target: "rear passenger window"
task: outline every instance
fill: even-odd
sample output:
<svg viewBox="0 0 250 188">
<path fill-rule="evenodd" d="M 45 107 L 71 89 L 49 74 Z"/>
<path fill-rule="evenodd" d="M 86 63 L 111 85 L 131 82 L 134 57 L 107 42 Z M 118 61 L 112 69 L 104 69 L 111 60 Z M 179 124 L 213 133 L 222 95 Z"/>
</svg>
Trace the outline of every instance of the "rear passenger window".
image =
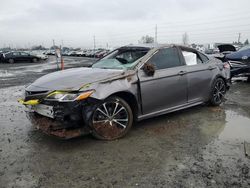
<svg viewBox="0 0 250 188">
<path fill-rule="evenodd" d="M 18 52 L 13 52 L 13 56 L 19 56 L 21 54 Z"/>
<path fill-rule="evenodd" d="M 21 53 L 22 56 L 27 56 L 29 54 L 22 52 Z"/>
<path fill-rule="evenodd" d="M 203 62 L 202 60 L 196 53 L 187 51 L 182 51 L 182 53 L 184 57 L 186 64 L 187 65 L 189 66 L 193 65 L 202 64 Z"/>
<path fill-rule="evenodd" d="M 177 67 L 182 65 L 179 58 L 178 52 L 176 48 L 166 48 L 158 51 L 153 57 L 149 59 L 148 63 L 155 65 L 155 68 L 158 69 L 164 69 L 168 68 Z"/>
</svg>

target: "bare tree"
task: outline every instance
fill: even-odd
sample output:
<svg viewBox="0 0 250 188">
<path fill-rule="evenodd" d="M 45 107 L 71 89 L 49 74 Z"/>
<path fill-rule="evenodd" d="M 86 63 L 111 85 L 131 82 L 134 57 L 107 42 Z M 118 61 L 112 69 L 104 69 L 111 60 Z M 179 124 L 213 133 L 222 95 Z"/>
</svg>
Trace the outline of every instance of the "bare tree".
<svg viewBox="0 0 250 188">
<path fill-rule="evenodd" d="M 246 39 L 246 42 L 245 40 L 244 45 L 248 45 L 249 43 L 248 39 Z"/>
<path fill-rule="evenodd" d="M 141 39 L 140 41 L 139 39 L 139 43 L 144 43 L 142 44 L 150 43 L 154 43 L 154 38 L 150 36 L 146 35 L 147 36 L 143 36 Z"/>
<path fill-rule="evenodd" d="M 182 36 L 182 41 L 184 45 L 188 45 L 189 39 L 188 34 L 185 32 Z"/>
</svg>

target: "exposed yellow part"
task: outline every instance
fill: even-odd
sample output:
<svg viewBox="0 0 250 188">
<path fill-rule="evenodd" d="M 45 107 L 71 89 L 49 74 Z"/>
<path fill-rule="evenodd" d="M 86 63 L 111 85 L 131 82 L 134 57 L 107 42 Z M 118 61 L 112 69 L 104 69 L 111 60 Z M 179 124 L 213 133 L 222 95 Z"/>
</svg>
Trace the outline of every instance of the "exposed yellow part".
<svg viewBox="0 0 250 188">
<path fill-rule="evenodd" d="M 85 92 L 79 95 L 76 99 L 77 100 L 83 100 L 87 98 L 92 94 L 95 92 L 93 91 L 89 91 Z"/>
<path fill-rule="evenodd" d="M 35 105 L 39 104 L 39 100 L 35 99 L 35 100 L 24 101 L 23 99 L 19 99 L 18 102 L 24 105 Z"/>
<path fill-rule="evenodd" d="M 56 94 L 63 94 L 67 92 L 59 91 L 55 91 L 51 93 L 46 96 L 49 97 Z"/>
</svg>

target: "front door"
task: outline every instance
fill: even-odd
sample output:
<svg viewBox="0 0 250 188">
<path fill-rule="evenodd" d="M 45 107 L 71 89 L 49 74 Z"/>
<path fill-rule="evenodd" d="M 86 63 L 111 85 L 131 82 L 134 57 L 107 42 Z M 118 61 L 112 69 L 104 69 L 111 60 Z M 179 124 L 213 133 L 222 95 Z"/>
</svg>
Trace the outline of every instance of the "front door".
<svg viewBox="0 0 250 188">
<path fill-rule="evenodd" d="M 146 62 L 155 65 L 155 75 L 151 76 L 146 75 L 143 70 L 139 70 L 138 75 L 140 81 L 140 85 L 143 115 L 154 113 L 167 110 L 187 103 L 187 78 L 185 72 L 187 71 L 185 70 L 186 66 L 182 64 L 179 54 L 178 49 L 174 47 L 169 48 L 165 48 L 161 49 Z"/>
</svg>

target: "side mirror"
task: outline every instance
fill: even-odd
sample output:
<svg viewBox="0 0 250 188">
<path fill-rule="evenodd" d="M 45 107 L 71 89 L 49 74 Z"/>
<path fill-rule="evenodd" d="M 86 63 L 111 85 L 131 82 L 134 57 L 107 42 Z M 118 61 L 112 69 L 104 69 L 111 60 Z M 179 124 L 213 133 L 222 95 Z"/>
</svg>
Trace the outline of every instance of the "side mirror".
<svg viewBox="0 0 250 188">
<path fill-rule="evenodd" d="M 155 72 L 155 68 L 153 64 L 145 63 L 143 67 L 142 68 L 146 75 L 149 76 L 153 76 Z"/>
</svg>

